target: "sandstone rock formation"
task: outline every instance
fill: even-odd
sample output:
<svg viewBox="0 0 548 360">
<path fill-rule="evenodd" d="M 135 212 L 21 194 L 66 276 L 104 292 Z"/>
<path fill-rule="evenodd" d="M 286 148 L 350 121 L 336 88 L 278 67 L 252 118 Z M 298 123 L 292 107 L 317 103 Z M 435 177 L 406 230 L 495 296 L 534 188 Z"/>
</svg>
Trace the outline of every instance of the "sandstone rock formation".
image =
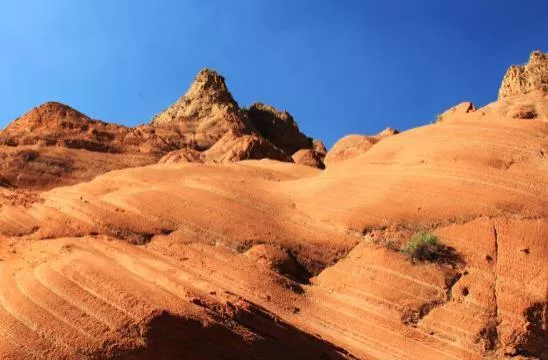
<svg viewBox="0 0 548 360">
<path fill-rule="evenodd" d="M 268 105 L 253 105 L 249 111 L 240 109 L 228 90 L 224 78 L 212 70 L 204 69 L 199 73 L 186 94 L 165 111 L 155 117 L 151 124 L 131 128 L 92 119 L 67 105 L 51 102 L 35 108 L 13 122 L 0 133 L 0 158 L 4 159 L 0 167 L 0 180 L 12 187 L 45 188 L 89 180 L 98 175 L 114 169 L 152 164 L 162 158 L 161 162 L 232 162 L 247 159 L 269 158 L 282 161 L 292 161 L 291 154 L 300 148 L 323 147 L 320 141 L 315 144 L 298 130 L 298 126 L 288 112 L 280 112 Z M 253 122 L 260 127 L 262 134 L 256 129 Z"/>
<path fill-rule="evenodd" d="M 244 132 L 251 130 L 246 111 L 241 110 L 229 91 L 223 77 L 211 69 L 204 69 L 199 73 L 186 94 L 178 100 L 166 110 L 154 117 L 151 123 L 152 127 L 169 127 L 176 128 L 183 138 L 182 142 L 186 144 L 195 144 L 198 150 L 208 149 L 228 131 L 233 130 Z"/>
<path fill-rule="evenodd" d="M 4 317 L 0 330 L 25 347 L 0 343 L 4 353 L 22 354 L 25 349 L 54 358 L 83 350 L 96 357 L 158 350 L 150 339 L 161 327 L 180 340 L 197 330 L 207 343 L 219 330 L 222 335 L 216 345 L 195 344 L 219 355 L 219 347 L 235 346 L 236 354 L 248 355 L 261 343 L 267 353 L 279 354 L 253 334 L 287 336 L 283 344 L 292 344 L 285 354 L 294 354 L 297 346 L 312 358 L 326 352 L 336 359 L 346 357 L 342 349 L 358 358 L 419 357 L 425 359 L 502 357 L 506 354 L 538 356 L 545 354 L 546 264 L 548 185 L 541 149 L 547 149 L 548 129 L 544 122 L 486 116 L 482 122 L 470 117 L 454 123 L 426 126 L 385 138 L 363 154 L 324 171 L 275 161 L 246 161 L 229 165 L 168 164 L 110 172 L 87 183 L 50 190 L 25 208 L 5 204 L 0 210 L 0 234 L 9 238 L 0 249 L 4 269 L 0 291 L 0 315 Z M 398 250 L 413 234 L 425 230 L 433 232 L 462 258 L 461 262 L 412 264 Z M 185 340 L 171 344 L 174 353 L 193 351 Z M 298 330 L 276 335 L 274 323 L 290 324 Z M 248 333 L 250 346 L 240 345 L 234 340 Z M 302 333 L 316 334 L 329 342 L 324 344 L 315 337 L 302 339 Z M 26 329 L 17 319 L 29 319 L 35 326 Z M 386 194 L 399 194 L 386 202 Z M 393 239 L 396 246 L 382 245 Z M 73 330 L 74 326 L 85 329 L 84 333 Z M 143 325 L 141 333 L 131 330 Z"/>
<path fill-rule="evenodd" d="M 168 153 L 160 159 L 159 163 L 193 162 L 222 163 L 235 162 L 250 159 L 263 159 L 265 158 L 282 161 L 291 162 L 291 158 L 282 151 L 263 138 L 255 134 L 242 134 L 234 130 L 230 130 L 209 149 L 202 152 L 190 148 L 186 148 Z"/>
<path fill-rule="evenodd" d="M 443 121 L 448 122 L 455 118 L 455 117 L 459 117 L 463 115 L 477 110 L 472 102 L 463 102 L 451 108 L 440 114 L 436 120 L 437 123 Z"/>
<path fill-rule="evenodd" d="M 325 146 L 322 141 L 318 139 L 314 139 L 312 142 L 312 149 L 317 153 L 323 157 L 327 154 L 327 150 Z"/>
<path fill-rule="evenodd" d="M 91 151 L 118 153 L 126 152 L 137 153 L 160 153 L 174 149 L 158 139 L 152 128 L 142 127 L 134 129 L 123 126 L 90 119 L 89 117 L 66 105 L 54 102 L 49 102 L 33 109 L 7 126 L 0 134 L 0 144 L 10 146 L 36 145 L 41 146 L 60 146 L 75 149 L 83 149 Z"/>
<path fill-rule="evenodd" d="M 56 105 L 26 123 L 43 137 L 26 137 L 22 120 L 6 131 L 0 167 L 12 168 L 9 179 L 0 177 L 0 359 L 6 359 L 269 359 L 544 359 L 548 357 L 548 184 L 546 154 L 548 148 L 547 93 L 539 90 L 506 97 L 474 112 L 468 103 L 438 124 L 427 125 L 400 133 L 390 128 L 374 136 L 352 136 L 341 140 L 327 155 L 327 170 L 290 163 L 322 159 L 322 146 L 317 142 L 290 155 L 278 136 L 266 139 L 254 126 L 217 132 L 214 137 L 197 137 L 178 122 L 130 129 L 94 122 L 76 111 Z M 406 250 L 417 234 L 436 236 L 443 251 L 428 260 L 413 259 Z M 30 168 L 36 181 L 70 178 L 78 184 L 39 191 L 17 188 L 13 183 Z M 83 138 L 105 143 L 105 147 L 70 147 L 87 126 L 103 131 L 94 137 L 86 133 Z M 136 162 L 160 155 L 164 146 L 177 146 L 157 164 L 139 167 Z M 122 163 L 133 168 L 107 172 L 88 181 L 81 181 L 97 169 L 118 168 Z M 212 139 L 212 146 L 199 145 L 197 139 Z M 279 160 L 234 160 L 279 156 Z M 40 143 L 54 133 L 54 142 Z M 51 129 L 40 125 L 45 121 L 54 125 Z M 275 114 L 273 124 L 285 115 Z"/>
<path fill-rule="evenodd" d="M 166 128 L 176 130 L 180 135 L 184 144 L 183 149 L 167 155 L 160 162 L 194 161 L 205 162 L 232 162 L 247 159 L 268 158 L 283 161 L 291 161 L 291 155 L 300 149 L 314 147 L 313 141 L 300 132 L 294 119 L 287 111 L 281 112 L 271 106 L 260 103 L 253 104 L 249 109 L 241 109 L 231 95 L 222 76 L 212 70 L 204 69 L 198 75 L 187 93 L 174 104 L 153 119 L 151 125 L 158 130 Z M 316 142 L 316 146 L 323 147 L 322 142 Z"/>
<path fill-rule="evenodd" d="M 323 169 L 325 166 L 322 160 L 323 156 L 315 150 L 309 149 L 302 149 L 293 154 L 292 159 L 297 164 L 309 166 L 321 169 Z"/>
<path fill-rule="evenodd" d="M 298 127 L 292 116 L 286 111 L 281 112 L 270 106 L 260 103 L 255 103 L 248 109 L 249 119 L 253 125 L 263 137 L 269 140 L 274 145 L 289 155 L 293 154 L 300 149 L 313 148 L 312 140 L 300 132 Z"/>
<path fill-rule="evenodd" d="M 511 96 L 525 94 L 535 90 L 548 91 L 548 54 L 545 54 L 538 50 L 532 52 L 528 63 L 524 65 L 514 65 L 509 68 L 502 82 L 499 92 L 499 100 Z"/>
<path fill-rule="evenodd" d="M 50 102 L 35 108 L 13 122 L 0 132 L 0 179 L 9 186 L 19 188 L 36 188 L 40 189 L 90 180 L 96 176 L 111 170 L 155 163 L 162 154 L 176 148 L 156 135 L 154 129 L 145 126 L 134 128 L 94 120 L 64 104 Z"/>
<path fill-rule="evenodd" d="M 399 133 L 396 129 L 388 128 L 374 136 L 356 135 L 347 135 L 336 142 L 327 154 L 324 161 L 326 166 L 332 165 L 355 157 L 363 154 L 369 150 L 376 143 L 384 138 L 395 135 Z"/>
</svg>

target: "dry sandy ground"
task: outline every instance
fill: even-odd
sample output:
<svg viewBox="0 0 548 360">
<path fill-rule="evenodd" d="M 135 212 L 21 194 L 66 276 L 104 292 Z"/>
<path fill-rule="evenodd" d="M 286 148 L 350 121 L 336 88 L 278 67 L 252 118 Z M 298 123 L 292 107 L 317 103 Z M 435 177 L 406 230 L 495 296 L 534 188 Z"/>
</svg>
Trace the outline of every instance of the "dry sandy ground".
<svg viewBox="0 0 548 360">
<path fill-rule="evenodd" d="M 548 122 L 465 116 L 458 119 L 401 133 L 377 143 L 365 154 L 323 170 L 266 160 L 223 165 L 167 164 L 113 171 L 86 183 L 44 191 L 33 203 L 16 206 L 7 202 L 0 210 L 0 326 L 0 357 L 4 359 L 62 359 L 113 358 L 132 359 L 346 358 L 375 359 L 477 359 L 507 355 L 547 355 L 548 241 Z M 458 261 L 449 264 L 411 263 L 402 254 L 387 247 L 388 240 L 400 247 L 419 231 L 431 231 L 456 251 Z"/>
</svg>

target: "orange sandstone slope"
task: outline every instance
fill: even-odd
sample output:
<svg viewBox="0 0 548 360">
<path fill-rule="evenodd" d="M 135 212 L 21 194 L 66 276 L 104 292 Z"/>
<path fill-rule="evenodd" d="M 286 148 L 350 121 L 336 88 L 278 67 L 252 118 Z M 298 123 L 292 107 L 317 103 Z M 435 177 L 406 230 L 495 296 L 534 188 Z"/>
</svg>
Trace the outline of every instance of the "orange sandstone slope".
<svg viewBox="0 0 548 360">
<path fill-rule="evenodd" d="M 312 167 L 270 160 L 250 160 L 226 164 L 170 163 L 113 171 L 81 184 L 8 198 L 0 207 L 0 358 L 78 359 L 93 358 L 149 359 L 288 358 L 433 359 L 548 358 L 548 219 L 548 121 L 507 116 L 505 106 L 525 101 L 539 109 L 546 105 L 546 92 L 539 90 L 514 95 L 475 111 L 457 112 L 441 122 L 383 138 L 367 149 L 322 171 Z M 409 260 L 400 250 L 419 232 L 433 232 L 446 247 L 435 262 Z"/>
</svg>

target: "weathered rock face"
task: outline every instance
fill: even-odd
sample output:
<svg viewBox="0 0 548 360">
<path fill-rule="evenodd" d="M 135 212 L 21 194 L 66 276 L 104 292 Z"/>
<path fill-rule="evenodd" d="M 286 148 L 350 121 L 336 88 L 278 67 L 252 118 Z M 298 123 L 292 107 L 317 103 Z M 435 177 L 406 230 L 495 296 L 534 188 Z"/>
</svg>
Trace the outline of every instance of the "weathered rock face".
<svg viewBox="0 0 548 360">
<path fill-rule="evenodd" d="M 196 161 L 201 162 L 224 162 L 251 159 L 267 158 L 291 162 L 291 155 L 300 149 L 317 147 L 325 152 L 325 147 L 318 141 L 314 145 L 311 139 L 301 133 L 292 116 L 287 111 L 281 112 L 271 106 L 259 103 L 253 105 L 247 110 L 240 109 L 227 88 L 224 78 L 212 70 L 204 69 L 198 75 L 186 94 L 165 111 L 154 118 L 151 124 L 158 132 L 167 130 L 176 133 L 179 140 L 174 139 L 169 143 L 178 143 L 181 149 L 166 155 L 160 162 Z"/>
<path fill-rule="evenodd" d="M 530 58 L 528 63 L 524 65 L 512 66 L 508 69 L 500 88 L 499 93 L 499 99 L 511 96 L 525 94 L 535 90 L 548 91 L 548 54 L 545 54 L 538 50 L 531 53 Z"/>
<path fill-rule="evenodd" d="M 204 162 L 204 157 L 203 153 L 190 147 L 186 147 L 179 150 L 173 151 L 167 154 L 160 159 L 158 163 L 161 164 L 174 163 L 195 162 L 197 163 Z"/>
<path fill-rule="evenodd" d="M 0 133 L 0 157 L 4 160 L 0 167 L 0 179 L 10 186 L 42 188 L 88 180 L 95 176 L 111 170 L 131 166 L 139 166 L 155 163 L 163 156 L 161 162 L 224 162 L 268 158 L 292 163 L 291 154 L 300 149 L 317 147 L 322 155 L 323 144 L 318 141 L 313 145 L 311 140 L 299 131 L 296 123 L 289 113 L 279 111 L 268 105 L 254 105 L 249 111 L 241 109 L 231 95 L 222 76 L 211 70 L 205 69 L 199 73 L 186 94 L 166 110 L 154 118 L 151 124 L 132 128 L 95 120 L 64 104 L 52 102 L 41 105 L 16 120 Z M 249 120 L 250 115 L 260 127 L 260 132 Z"/>
<path fill-rule="evenodd" d="M 293 161 L 297 164 L 309 166 L 321 169 L 326 168 L 322 160 L 323 155 L 312 149 L 302 149 L 294 153 L 292 157 Z"/>
<path fill-rule="evenodd" d="M 200 150 L 208 149 L 229 130 L 250 131 L 251 127 L 246 112 L 241 110 L 228 90 L 224 78 L 214 71 L 205 68 L 197 76 L 187 93 L 167 109 L 152 119 L 151 125 L 155 127 L 172 127 L 179 131 L 183 143 L 189 144 L 193 143 Z"/>
<path fill-rule="evenodd" d="M 50 102 L 33 109 L 10 124 L 7 128 L 0 132 L 0 179 L 5 186 L 17 188 L 29 188 L 42 189 L 89 180 L 107 171 L 129 167 L 148 165 L 156 162 L 162 154 L 176 148 L 159 138 L 151 128 L 147 127 L 130 128 L 115 124 L 110 124 L 95 120 L 63 104 Z"/>
<path fill-rule="evenodd" d="M 159 163 L 188 162 L 219 163 L 225 163 L 251 159 L 262 159 L 266 158 L 280 161 L 291 162 L 291 158 L 282 151 L 263 138 L 255 134 L 243 134 L 232 130 L 228 132 L 208 150 L 201 152 L 191 148 L 186 148 L 171 152 L 160 159 Z"/>
<path fill-rule="evenodd" d="M 274 145 L 290 155 L 303 148 L 313 148 L 312 140 L 299 131 L 299 129 L 293 117 L 286 111 L 281 112 L 271 106 L 260 103 L 255 103 L 248 109 L 249 119 L 253 125 L 264 138 L 269 140 Z"/>
<path fill-rule="evenodd" d="M 221 163 L 232 162 L 249 159 L 261 159 L 265 158 L 282 161 L 291 162 L 291 158 L 281 150 L 276 147 L 267 140 L 256 134 L 242 134 L 235 131 L 229 131 L 212 147 L 206 151 L 206 161 L 211 162 L 217 162 Z"/>
<path fill-rule="evenodd" d="M 398 130 L 391 128 L 386 128 L 378 134 L 373 136 L 359 135 L 349 135 L 338 140 L 327 154 L 324 161 L 325 165 L 329 166 L 343 161 L 348 160 L 363 154 L 368 151 L 371 147 L 379 141 L 387 137 L 395 135 L 399 133 Z"/>
<path fill-rule="evenodd" d="M 251 159 L 267 158 L 291 162 L 291 155 L 300 149 L 314 147 L 312 140 L 300 132 L 292 116 L 287 112 L 278 111 L 274 107 L 258 103 L 245 110 L 241 109 L 231 95 L 222 76 L 211 70 L 205 68 L 198 75 L 186 94 L 174 104 L 153 119 L 151 124 L 158 132 L 167 130 L 176 133 L 179 140 L 174 139 L 169 143 L 177 143 L 182 150 L 177 150 L 172 154 L 167 154 L 160 162 L 196 161 L 201 162 L 224 162 Z M 315 145 L 326 150 L 320 142 Z"/>
<path fill-rule="evenodd" d="M 0 132 L 0 144 L 10 146 L 30 145 L 47 146 L 60 146 L 75 149 L 83 149 L 91 151 L 119 153 L 127 152 L 160 153 L 174 149 L 161 140 L 155 135 L 154 130 L 147 127 L 131 128 L 116 124 L 112 124 L 92 119 L 67 105 L 55 102 L 49 102 L 33 109 L 13 122 L 4 130 Z"/>
<path fill-rule="evenodd" d="M 314 139 L 312 142 L 312 149 L 316 151 L 317 153 L 323 157 L 327 154 L 327 150 L 325 146 L 322 141 L 318 139 Z"/>
</svg>

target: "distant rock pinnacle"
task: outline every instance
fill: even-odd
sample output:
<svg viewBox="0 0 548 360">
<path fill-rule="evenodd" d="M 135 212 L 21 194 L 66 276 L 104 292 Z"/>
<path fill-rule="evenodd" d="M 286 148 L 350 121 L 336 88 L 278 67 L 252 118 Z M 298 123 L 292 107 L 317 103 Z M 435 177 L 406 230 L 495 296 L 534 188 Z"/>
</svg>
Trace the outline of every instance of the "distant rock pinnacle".
<svg viewBox="0 0 548 360">
<path fill-rule="evenodd" d="M 544 54 L 539 50 L 532 52 L 528 63 L 524 65 L 512 66 L 509 68 L 504 78 L 499 91 L 499 99 L 510 96 L 524 94 L 537 90 L 548 91 L 548 54 Z"/>
</svg>

